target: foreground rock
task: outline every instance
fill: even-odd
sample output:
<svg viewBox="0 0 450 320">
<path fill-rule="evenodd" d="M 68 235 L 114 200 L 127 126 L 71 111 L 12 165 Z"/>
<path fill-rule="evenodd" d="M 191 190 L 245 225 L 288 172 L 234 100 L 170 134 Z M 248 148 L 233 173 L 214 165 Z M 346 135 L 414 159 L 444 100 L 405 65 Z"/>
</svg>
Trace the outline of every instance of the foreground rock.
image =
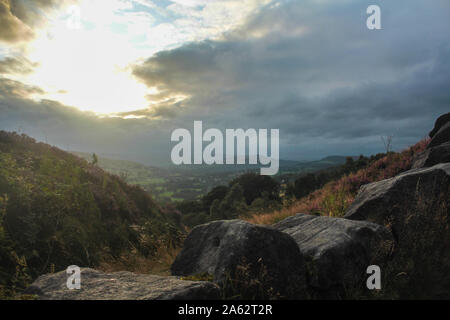
<svg viewBox="0 0 450 320">
<path fill-rule="evenodd" d="M 362 220 L 367 220 L 385 225 L 392 233 L 396 242 L 392 259 L 383 269 L 385 280 L 385 292 L 389 292 L 394 298 L 400 297 L 404 299 L 450 299 L 450 234 L 449 230 L 450 224 L 449 212 L 450 204 L 450 163 L 446 163 L 427 168 L 410 170 L 393 178 L 363 186 L 360 192 L 345 217 L 349 219 Z"/>
<path fill-rule="evenodd" d="M 259 291 L 263 293 L 270 293 L 270 298 L 278 297 L 283 298 L 297 298 L 302 297 L 305 284 L 305 267 L 304 260 L 295 241 L 288 235 L 272 228 L 254 225 L 240 220 L 216 221 L 194 228 L 185 241 L 183 249 L 176 259 L 172 266 L 172 275 L 192 275 L 204 273 L 211 274 L 216 282 L 226 286 L 230 280 L 235 284 L 243 284 L 236 293 L 241 295 L 245 291 Z M 256 283 L 261 288 L 248 288 Z"/>
<path fill-rule="evenodd" d="M 299 214 L 288 218 L 274 225 L 275 228 L 288 234 L 294 238 L 298 245 L 302 254 L 310 258 L 310 277 L 309 284 L 318 291 L 320 297 L 331 298 L 338 298 L 346 288 L 365 285 L 366 271 L 367 267 L 373 264 L 380 265 L 385 261 L 393 243 L 391 235 L 387 229 L 377 224 L 360 221 L 352 221 L 347 219 Z"/>
<path fill-rule="evenodd" d="M 44 300 L 190 300 L 195 299 L 208 300 L 218 299 L 220 295 L 220 291 L 217 285 L 210 282 L 190 281 L 184 281 L 174 277 L 166 277 L 151 275 L 139 275 L 128 272 L 106 273 L 86 268 L 81 270 L 81 290 L 69 290 L 66 285 L 67 275 L 65 271 L 53 274 L 44 275 L 40 277 L 26 290 L 26 294 L 38 295 L 39 299 Z"/>
</svg>

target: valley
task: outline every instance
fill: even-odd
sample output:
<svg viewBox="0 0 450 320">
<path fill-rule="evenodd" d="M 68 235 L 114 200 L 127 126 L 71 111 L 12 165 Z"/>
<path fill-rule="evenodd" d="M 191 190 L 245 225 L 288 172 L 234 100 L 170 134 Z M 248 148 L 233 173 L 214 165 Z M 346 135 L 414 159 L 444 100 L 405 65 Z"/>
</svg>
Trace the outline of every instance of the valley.
<svg viewBox="0 0 450 320">
<path fill-rule="evenodd" d="M 246 172 L 259 172 L 259 165 L 182 165 L 178 166 L 172 165 L 165 167 L 148 166 L 137 162 L 113 159 L 99 155 L 98 160 L 98 166 L 112 174 L 117 175 L 131 185 L 138 185 L 151 194 L 154 199 L 161 203 L 176 202 L 198 199 L 214 188 L 220 185 L 225 185 L 240 175 Z M 345 164 L 346 157 L 342 156 L 331 156 L 315 161 L 301 161 L 281 160 L 279 174 L 272 177 L 277 181 L 286 183 L 290 181 L 294 181 L 297 177 L 304 174 L 311 173 Z M 85 152 L 72 152 L 72 153 L 92 163 L 93 155 Z"/>
</svg>

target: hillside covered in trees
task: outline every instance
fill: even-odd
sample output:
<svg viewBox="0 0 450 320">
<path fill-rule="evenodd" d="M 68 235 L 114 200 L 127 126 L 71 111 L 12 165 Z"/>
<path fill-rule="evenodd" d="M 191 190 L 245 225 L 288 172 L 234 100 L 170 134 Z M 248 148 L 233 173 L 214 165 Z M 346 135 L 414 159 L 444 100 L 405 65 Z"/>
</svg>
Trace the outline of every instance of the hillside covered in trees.
<svg viewBox="0 0 450 320">
<path fill-rule="evenodd" d="M 171 248 L 178 245 L 182 237 L 182 229 L 174 212 L 160 207 L 154 202 L 149 194 L 139 187 L 128 185 L 118 177 L 107 173 L 95 165 L 75 156 L 43 143 L 38 143 L 28 136 L 0 131 L 0 261 L 0 297 L 11 296 L 21 292 L 29 283 L 39 275 L 65 269 L 70 265 L 97 267 L 102 263 L 118 261 L 123 254 L 134 253 L 143 257 L 152 258 L 161 247 Z"/>
</svg>

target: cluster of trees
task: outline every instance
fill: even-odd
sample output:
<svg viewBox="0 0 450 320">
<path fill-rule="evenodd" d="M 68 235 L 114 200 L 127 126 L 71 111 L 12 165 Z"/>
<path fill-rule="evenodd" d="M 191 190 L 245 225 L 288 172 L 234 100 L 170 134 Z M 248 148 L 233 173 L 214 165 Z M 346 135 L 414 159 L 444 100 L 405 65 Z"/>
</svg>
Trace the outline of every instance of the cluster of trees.
<svg viewBox="0 0 450 320">
<path fill-rule="evenodd" d="M 273 178 L 249 172 L 234 179 L 227 185 L 218 186 L 214 188 L 200 199 L 191 201 L 184 201 L 178 204 L 177 208 L 182 214 L 182 222 L 186 225 L 192 227 L 209 221 L 227 219 L 233 219 L 254 211 L 268 211 L 281 207 L 280 186 Z"/>
<path fill-rule="evenodd" d="M 174 245 L 181 242 L 183 234 L 181 226 L 175 215 L 163 211 L 144 190 L 136 186 L 129 186 L 117 176 L 108 174 L 93 164 L 53 147 L 36 142 L 29 137 L 0 131 L 0 295 L 8 296 L 18 292 L 25 287 L 29 280 L 48 272 L 63 270 L 73 264 L 85 267 L 96 267 L 105 259 L 118 259 L 123 253 L 134 252 L 147 256 L 154 254 L 161 245 Z"/>
</svg>

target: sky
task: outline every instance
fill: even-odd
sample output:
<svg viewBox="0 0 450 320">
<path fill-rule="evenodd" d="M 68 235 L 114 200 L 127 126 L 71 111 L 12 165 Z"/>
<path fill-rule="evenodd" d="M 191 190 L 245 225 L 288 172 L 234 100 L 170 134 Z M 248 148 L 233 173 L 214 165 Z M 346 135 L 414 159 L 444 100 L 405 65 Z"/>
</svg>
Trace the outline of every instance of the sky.
<svg viewBox="0 0 450 320">
<path fill-rule="evenodd" d="M 0 129 L 21 132 L 67 150 L 88 151 L 157 165 L 170 162 L 170 132 L 177 128 L 192 129 L 194 120 L 201 120 L 208 128 L 271 128 L 280 130 L 280 154 L 283 159 L 316 159 L 330 155 L 368 155 L 384 151 L 381 136 L 393 135 L 393 149 L 401 150 L 425 137 L 438 115 L 450 111 L 450 2 L 446 0 L 370 0 L 77 0 L 0 0 Z M 373 3 L 381 8 L 381 30 L 367 30 L 367 7 Z"/>
</svg>

